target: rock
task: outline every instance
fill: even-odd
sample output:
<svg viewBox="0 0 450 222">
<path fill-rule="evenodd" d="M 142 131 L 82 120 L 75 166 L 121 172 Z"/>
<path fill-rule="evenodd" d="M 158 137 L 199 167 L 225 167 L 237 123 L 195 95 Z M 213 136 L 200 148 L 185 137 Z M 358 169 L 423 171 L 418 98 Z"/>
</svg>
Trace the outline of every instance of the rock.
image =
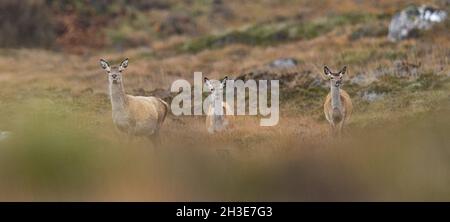
<svg viewBox="0 0 450 222">
<path fill-rule="evenodd" d="M 292 58 L 282 58 L 272 61 L 269 65 L 269 67 L 274 68 L 285 68 L 283 69 L 289 68 L 293 68 L 297 66 L 298 62 L 296 59 Z"/>
<path fill-rule="evenodd" d="M 373 102 L 377 100 L 382 99 L 384 96 L 384 94 L 379 94 L 375 92 L 369 92 L 365 91 L 361 96 L 362 100 L 369 102 Z"/>
<path fill-rule="evenodd" d="M 447 17 L 447 12 L 429 6 L 423 5 L 419 7 L 415 6 L 410 6 L 395 15 L 391 21 L 389 28 L 388 39 L 395 42 L 401 40 L 412 37 L 416 35 L 418 30 L 426 30 L 431 28 L 435 23 L 439 23 L 444 21 Z"/>
<path fill-rule="evenodd" d="M 318 77 L 314 77 L 316 78 L 312 78 L 311 82 L 309 83 L 307 88 L 308 88 L 322 87 L 324 81 L 320 78 Z"/>
<path fill-rule="evenodd" d="M 353 84 L 355 84 L 361 86 L 366 86 L 377 80 L 376 76 L 374 75 L 364 74 L 360 73 L 350 79 L 350 83 Z"/>
</svg>

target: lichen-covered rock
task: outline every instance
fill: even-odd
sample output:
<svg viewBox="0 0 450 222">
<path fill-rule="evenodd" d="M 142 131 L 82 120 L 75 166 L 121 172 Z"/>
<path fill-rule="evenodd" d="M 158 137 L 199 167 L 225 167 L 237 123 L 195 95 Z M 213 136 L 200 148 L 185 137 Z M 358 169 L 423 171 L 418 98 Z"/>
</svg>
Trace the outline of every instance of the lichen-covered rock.
<svg viewBox="0 0 450 222">
<path fill-rule="evenodd" d="M 381 93 L 364 91 L 365 92 L 361 93 L 361 97 L 363 101 L 370 102 L 374 102 L 383 98 L 384 97 L 384 93 Z"/>
<path fill-rule="evenodd" d="M 377 76 L 373 74 L 364 73 L 360 73 L 350 79 L 350 83 L 353 84 L 361 86 L 366 86 L 372 83 L 373 82 L 377 81 Z"/>
<path fill-rule="evenodd" d="M 274 68 L 293 68 L 297 66 L 298 62 L 296 59 L 292 58 L 281 58 L 273 61 L 269 64 L 269 67 Z"/>
<path fill-rule="evenodd" d="M 388 38 L 392 41 L 397 41 L 412 37 L 414 37 L 418 30 L 426 30 L 431 28 L 435 23 L 439 23 L 443 21 L 447 18 L 447 14 L 445 11 L 433 8 L 433 7 L 423 5 L 419 7 L 415 6 L 410 6 L 395 15 L 391 21 L 389 28 Z"/>
</svg>

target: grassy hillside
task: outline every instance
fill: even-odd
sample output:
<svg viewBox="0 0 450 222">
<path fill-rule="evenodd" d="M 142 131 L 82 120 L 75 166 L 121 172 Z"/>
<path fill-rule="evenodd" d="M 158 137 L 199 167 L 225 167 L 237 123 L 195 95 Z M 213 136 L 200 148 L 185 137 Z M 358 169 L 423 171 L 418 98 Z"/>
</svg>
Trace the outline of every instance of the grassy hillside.
<svg viewBox="0 0 450 222">
<path fill-rule="evenodd" d="M 221 6 L 205 0 L 177 1 L 131 1 L 126 7 L 119 3 L 108 4 L 100 0 L 97 6 L 86 1 L 73 1 L 65 5 L 50 1 L 41 2 L 52 11 L 50 21 L 63 22 L 68 29 L 53 36 L 55 45 L 46 49 L 20 44 L 16 47 L 0 48 L 0 131 L 13 131 L 12 138 L 0 142 L 0 200 L 240 200 L 244 201 L 293 200 L 389 200 L 450 200 L 450 148 L 447 133 L 450 128 L 450 68 L 449 21 L 441 24 L 413 39 L 391 44 L 386 38 L 387 26 L 392 15 L 412 1 L 333 1 L 329 0 L 301 1 L 227 1 Z M 169 117 L 162 131 L 163 147 L 155 151 L 146 139 L 139 139 L 130 144 L 115 129 L 112 122 L 106 75 L 97 62 L 102 57 L 116 64 L 127 56 L 131 61 L 123 77 L 127 93 L 135 95 L 151 95 L 156 90 L 165 91 L 177 79 L 193 80 L 193 72 L 201 71 L 212 80 L 227 75 L 233 78 L 259 76 L 281 79 L 281 106 L 280 123 L 274 127 L 259 127 L 259 116 L 236 117 L 233 131 L 220 135 L 209 136 L 205 127 L 205 117 Z M 321 106 L 330 86 L 321 76 L 324 64 L 335 70 L 347 64 L 348 70 L 343 87 L 351 96 L 355 109 L 343 140 L 330 137 Z M 267 65 L 278 58 L 292 58 L 298 61 L 297 65 L 288 69 L 273 68 Z M 180 27 L 173 26 L 174 22 L 186 22 Z"/>
</svg>

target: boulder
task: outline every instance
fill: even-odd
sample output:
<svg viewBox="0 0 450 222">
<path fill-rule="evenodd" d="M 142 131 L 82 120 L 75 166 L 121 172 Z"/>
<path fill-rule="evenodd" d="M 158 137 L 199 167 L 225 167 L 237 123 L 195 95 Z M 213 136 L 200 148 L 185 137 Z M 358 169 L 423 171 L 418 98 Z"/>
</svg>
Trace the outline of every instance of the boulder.
<svg viewBox="0 0 450 222">
<path fill-rule="evenodd" d="M 434 24 L 442 22 L 447 18 L 447 12 L 426 5 L 418 6 L 410 6 L 395 15 L 391 21 L 389 28 L 388 39 L 393 42 L 413 37 L 417 35 L 417 31 L 422 30 L 427 30 L 431 28 Z"/>
<path fill-rule="evenodd" d="M 296 59 L 292 58 L 282 58 L 272 61 L 269 65 L 269 67 L 274 68 L 282 68 L 284 69 L 289 68 L 293 68 L 297 66 L 298 62 Z"/>
<path fill-rule="evenodd" d="M 350 83 L 353 84 L 361 86 L 366 86 L 370 84 L 375 81 L 377 81 L 377 79 L 376 75 L 371 74 L 367 73 L 363 74 L 364 73 L 358 73 L 357 75 L 350 79 Z"/>
<path fill-rule="evenodd" d="M 361 96 L 362 100 L 363 100 L 367 102 L 374 102 L 378 100 L 383 98 L 384 96 L 384 95 L 382 92 L 381 94 L 374 92 L 369 92 L 365 91 L 365 92 L 361 94 Z"/>
</svg>

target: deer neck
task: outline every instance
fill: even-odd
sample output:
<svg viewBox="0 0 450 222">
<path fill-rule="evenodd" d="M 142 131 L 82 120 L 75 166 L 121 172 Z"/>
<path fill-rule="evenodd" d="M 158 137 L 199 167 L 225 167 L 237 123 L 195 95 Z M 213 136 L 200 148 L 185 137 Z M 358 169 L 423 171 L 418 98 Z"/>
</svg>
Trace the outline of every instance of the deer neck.
<svg viewBox="0 0 450 222">
<path fill-rule="evenodd" d="M 222 125 L 222 124 L 224 120 L 224 116 L 225 114 L 223 110 L 223 102 L 220 98 L 216 98 L 211 101 L 211 110 L 212 108 L 210 115 L 212 115 L 213 118 L 212 119 L 214 124 L 217 125 Z"/>
<path fill-rule="evenodd" d="M 123 84 L 124 83 L 120 82 L 117 84 L 110 83 L 109 88 L 110 86 L 110 96 L 112 108 L 113 112 L 120 112 L 125 110 L 127 102 L 127 100 L 123 85 Z"/>
<path fill-rule="evenodd" d="M 340 91 L 340 87 L 335 85 L 335 83 L 331 82 L 331 102 L 332 108 L 333 110 L 337 108 L 337 109 L 341 109 L 341 102 Z"/>
</svg>

